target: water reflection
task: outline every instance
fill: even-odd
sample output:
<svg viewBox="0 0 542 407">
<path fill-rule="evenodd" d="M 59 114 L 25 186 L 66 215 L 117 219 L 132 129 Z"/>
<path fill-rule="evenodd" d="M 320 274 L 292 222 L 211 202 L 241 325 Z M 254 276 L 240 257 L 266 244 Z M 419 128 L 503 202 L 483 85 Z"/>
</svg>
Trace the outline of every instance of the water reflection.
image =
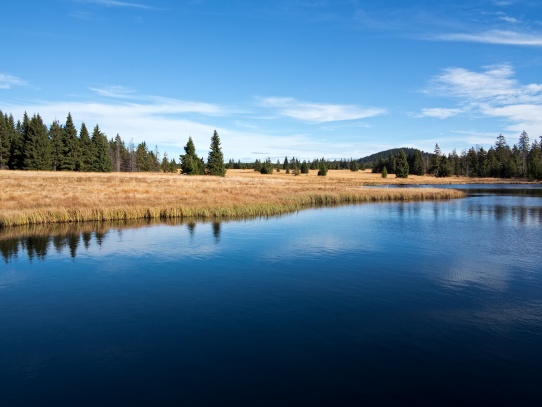
<svg viewBox="0 0 542 407">
<path fill-rule="evenodd" d="M 75 258 L 82 249 L 89 250 L 94 243 L 100 248 L 113 230 L 121 237 L 124 229 L 136 229 L 156 225 L 180 226 L 186 223 L 191 239 L 194 237 L 196 226 L 194 221 L 185 222 L 178 220 L 161 221 L 157 220 L 140 220 L 138 221 L 90 222 L 75 224 L 31 225 L 9 228 L 0 231 L 0 253 L 5 263 L 8 263 L 21 254 L 25 254 L 30 261 L 35 260 L 41 261 L 45 259 L 49 251 L 53 248 L 58 254 L 69 253 L 71 258 Z M 212 233 L 215 243 L 220 243 L 221 227 L 221 221 L 212 221 Z M 203 220 L 199 223 L 208 223 Z"/>
<path fill-rule="evenodd" d="M 531 206 L 527 205 L 521 206 L 513 206 L 502 204 L 496 204 L 492 206 L 477 203 L 473 203 L 468 206 L 467 210 L 469 215 L 489 219 L 493 218 L 498 221 L 503 221 L 507 220 L 516 223 L 527 225 L 528 224 L 542 224 L 542 206 Z"/>
</svg>

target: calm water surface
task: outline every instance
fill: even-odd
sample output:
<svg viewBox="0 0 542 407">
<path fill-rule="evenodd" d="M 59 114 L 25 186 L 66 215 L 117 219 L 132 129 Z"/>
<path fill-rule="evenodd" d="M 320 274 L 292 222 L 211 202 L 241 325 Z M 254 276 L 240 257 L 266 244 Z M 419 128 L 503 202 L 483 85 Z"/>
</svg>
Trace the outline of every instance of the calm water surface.
<svg viewBox="0 0 542 407">
<path fill-rule="evenodd" d="M 79 231 L 65 225 L 49 231 L 36 228 L 32 234 L 4 231 L 0 236 L 0 405 L 277 405 L 386 405 L 414 403 L 418 405 L 541 405 L 542 399 L 542 198 L 537 190 L 525 193 L 489 191 L 473 193 L 466 199 L 443 202 L 377 204 L 308 210 L 282 217 L 217 223 L 139 225 L 132 228 L 98 226 Z"/>
</svg>

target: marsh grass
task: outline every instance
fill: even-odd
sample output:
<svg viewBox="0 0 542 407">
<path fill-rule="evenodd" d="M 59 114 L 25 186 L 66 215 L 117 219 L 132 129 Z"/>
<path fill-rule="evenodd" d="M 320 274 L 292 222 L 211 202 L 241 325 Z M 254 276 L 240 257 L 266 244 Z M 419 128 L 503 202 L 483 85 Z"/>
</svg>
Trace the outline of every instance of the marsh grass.
<svg viewBox="0 0 542 407">
<path fill-rule="evenodd" d="M 18 225 L 32 225 L 56 223 L 77 223 L 89 221 L 99 221 L 149 219 L 178 219 L 193 218 L 214 219 L 276 215 L 314 206 L 324 206 L 354 203 L 396 201 L 415 201 L 460 198 L 465 195 L 460 191 L 428 188 L 412 189 L 360 188 L 360 186 L 382 184 L 381 175 L 365 172 L 353 173 L 349 171 L 329 171 L 327 177 L 318 177 L 316 171 L 300 176 L 282 173 L 263 175 L 250 170 L 229 170 L 225 178 L 204 176 L 182 176 L 174 174 L 136 173 L 111 173 L 107 174 L 85 173 L 0 171 L 0 228 Z M 436 178 L 430 177 L 408 178 L 408 183 L 430 183 Z M 402 178 L 399 183 L 391 176 L 386 184 L 405 183 Z"/>
</svg>

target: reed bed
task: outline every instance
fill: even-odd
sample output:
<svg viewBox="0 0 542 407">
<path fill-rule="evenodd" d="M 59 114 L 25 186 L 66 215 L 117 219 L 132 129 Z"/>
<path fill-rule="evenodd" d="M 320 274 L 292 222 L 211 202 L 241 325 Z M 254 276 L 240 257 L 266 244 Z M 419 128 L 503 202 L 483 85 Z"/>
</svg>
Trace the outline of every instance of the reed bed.
<svg viewBox="0 0 542 407">
<path fill-rule="evenodd" d="M 94 173 L 0 171 L 0 228 L 22 225 L 33 225 L 59 223 L 78 223 L 92 221 L 100 221 L 148 219 L 217 219 L 275 215 L 296 211 L 308 207 L 373 202 L 437 200 L 459 198 L 465 196 L 461 191 L 427 188 L 411 189 L 361 188 L 361 186 L 379 183 L 393 184 L 397 183 L 393 177 L 383 180 L 378 175 L 365 172 L 329 171 L 327 177 L 317 177 L 315 171 L 307 175 L 295 176 L 283 172 L 270 175 L 262 175 L 249 170 L 229 170 L 225 178 L 204 176 L 185 176 L 173 174 L 121 173 L 98 174 Z M 428 183 L 434 177 L 424 177 L 422 182 L 419 178 L 417 183 Z"/>
</svg>

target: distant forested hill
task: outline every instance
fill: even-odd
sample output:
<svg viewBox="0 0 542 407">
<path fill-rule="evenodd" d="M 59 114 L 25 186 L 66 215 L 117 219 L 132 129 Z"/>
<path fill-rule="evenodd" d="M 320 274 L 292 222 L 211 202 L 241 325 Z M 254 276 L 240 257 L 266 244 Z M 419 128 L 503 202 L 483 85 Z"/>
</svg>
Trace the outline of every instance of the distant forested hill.
<svg viewBox="0 0 542 407">
<path fill-rule="evenodd" d="M 395 157 L 400 150 L 403 150 L 406 156 L 413 155 L 416 151 L 420 152 L 425 162 L 434 154 L 429 153 L 413 148 L 402 147 L 400 148 L 396 148 L 383 151 L 364 157 L 356 161 L 365 165 L 370 166 L 381 158 L 384 160 L 388 158 L 390 154 Z"/>
</svg>

